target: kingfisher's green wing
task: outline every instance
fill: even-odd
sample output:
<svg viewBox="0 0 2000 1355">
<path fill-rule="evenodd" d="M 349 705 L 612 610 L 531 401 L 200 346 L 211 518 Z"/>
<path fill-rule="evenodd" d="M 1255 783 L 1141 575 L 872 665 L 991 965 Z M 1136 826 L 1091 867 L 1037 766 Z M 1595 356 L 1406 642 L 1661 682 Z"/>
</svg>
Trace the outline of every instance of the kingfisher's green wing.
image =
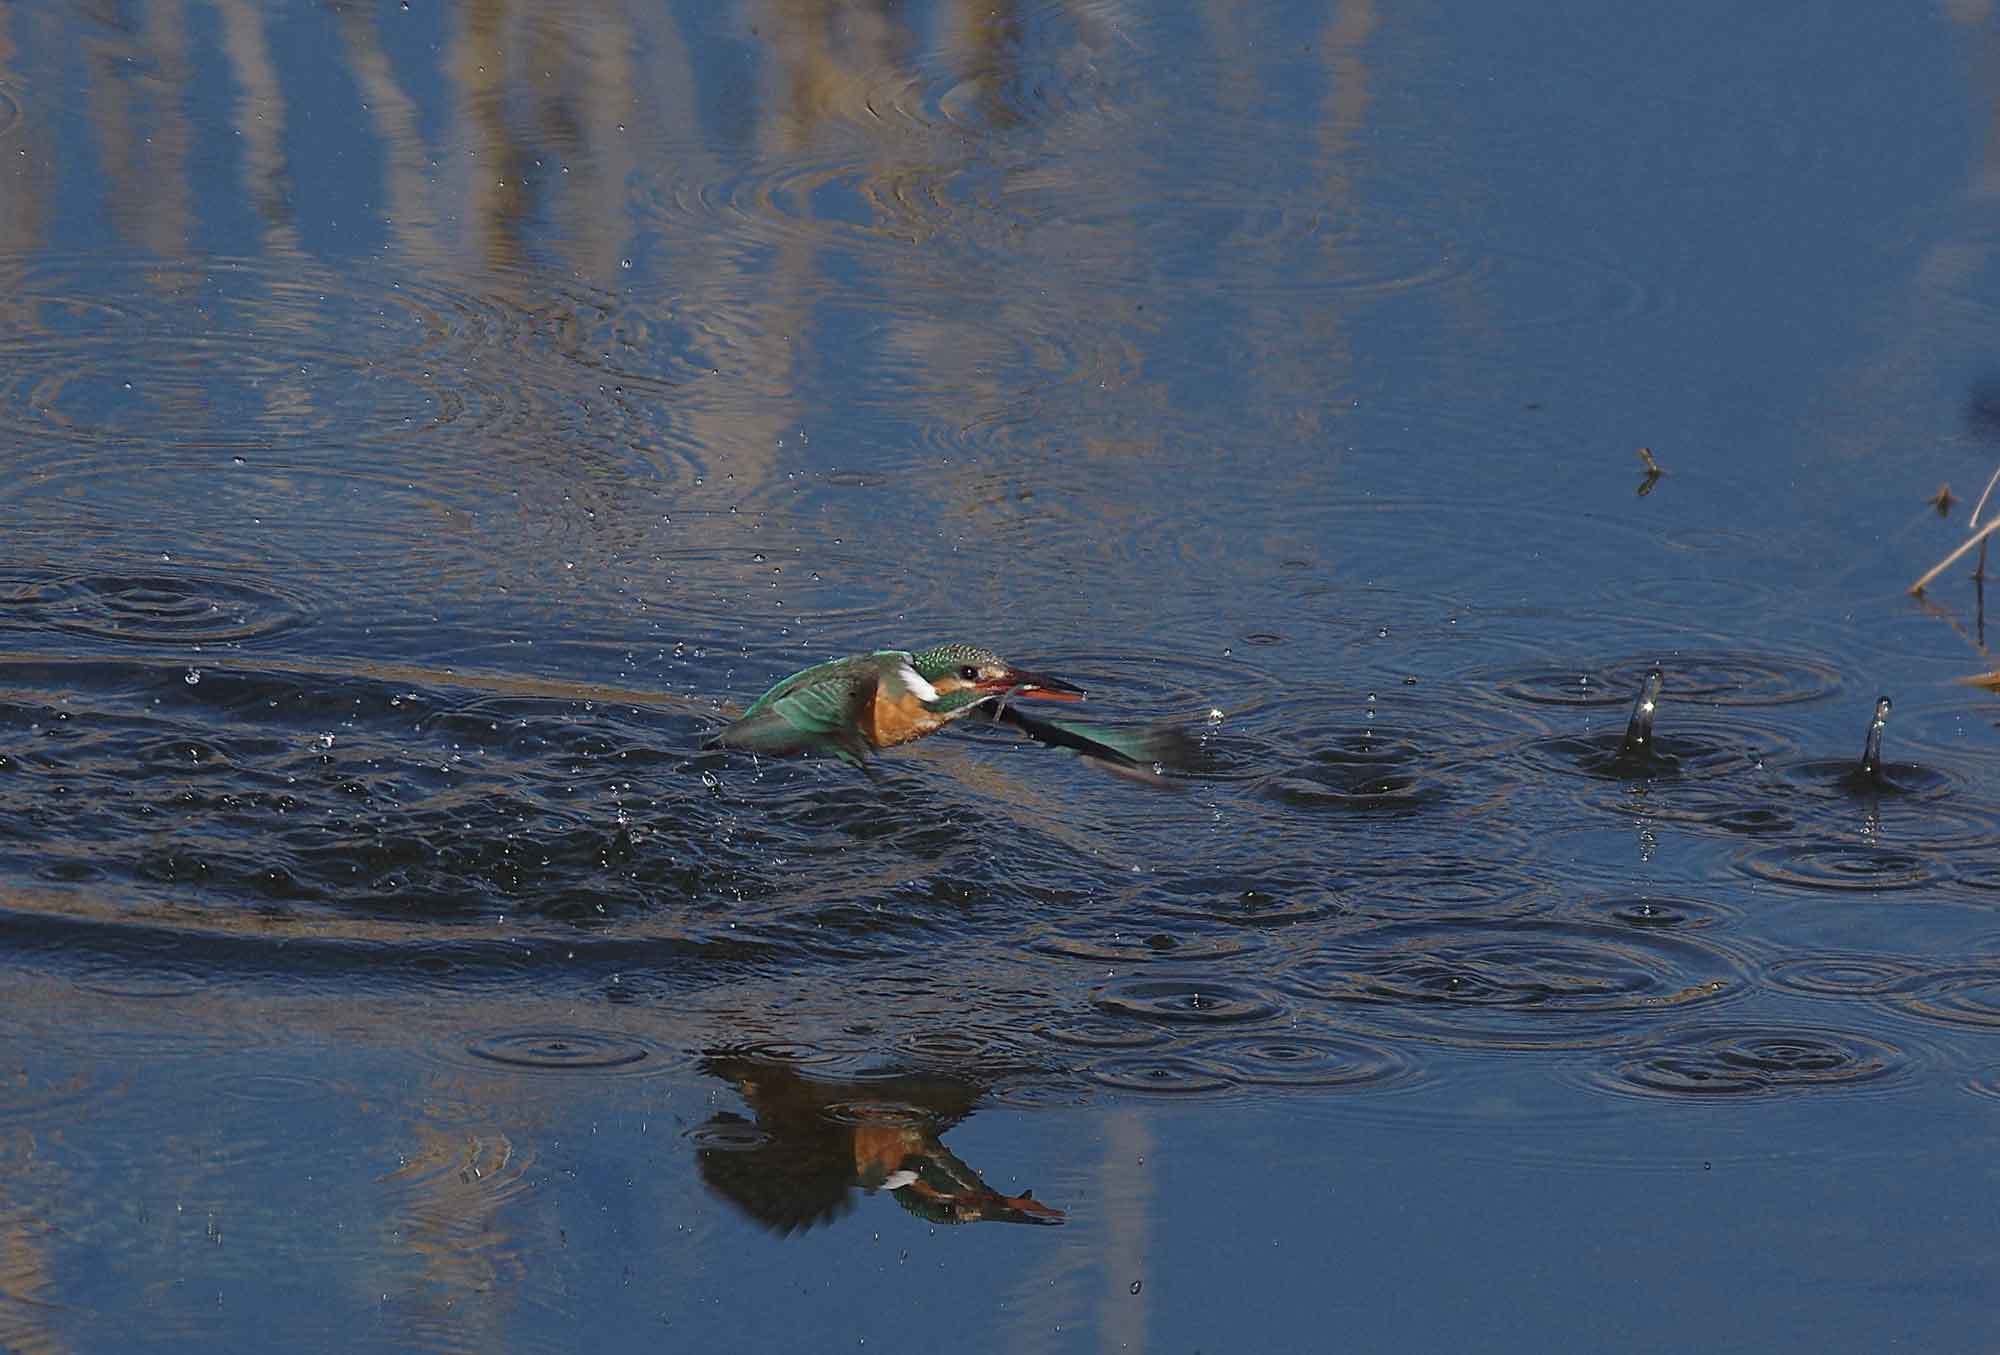
<svg viewBox="0 0 2000 1355">
<path fill-rule="evenodd" d="M 860 732 L 861 717 L 874 696 L 880 673 L 872 655 L 816 665 L 781 681 L 749 708 L 745 715 L 709 740 L 710 746 L 721 745 L 774 756 L 808 753 L 829 753 L 861 766 L 868 750 Z"/>
</svg>

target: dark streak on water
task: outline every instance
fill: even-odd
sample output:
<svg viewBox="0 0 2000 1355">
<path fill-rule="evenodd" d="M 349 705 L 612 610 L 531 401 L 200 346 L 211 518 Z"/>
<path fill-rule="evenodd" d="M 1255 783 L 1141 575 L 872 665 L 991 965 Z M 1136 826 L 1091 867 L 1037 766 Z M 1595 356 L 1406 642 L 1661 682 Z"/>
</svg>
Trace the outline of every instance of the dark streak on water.
<svg viewBox="0 0 2000 1355">
<path fill-rule="evenodd" d="M 1524 796 L 1571 793 L 1612 838 L 1635 805 L 1585 793 L 1603 769 L 1529 756 L 1507 708 L 1388 688 L 1354 726 L 1314 729 L 1298 694 L 1222 719 L 1208 765 L 1258 774 L 1197 773 L 1195 799 L 1161 801 L 1089 779 L 1071 762 L 989 736 L 891 764 L 880 788 L 814 763 L 759 765 L 691 751 L 713 719 L 683 705 L 471 674 L 270 669 L 248 657 L 180 661 L 13 659 L 0 665 L 0 859 L 21 883 L 0 919 L 18 954 L 43 954 L 93 990 L 127 998 L 186 996 L 220 975 L 257 983 L 451 991 L 523 981 L 630 1002 L 710 995 L 728 974 L 808 974 L 785 1019 L 796 1031 L 839 1019 L 858 995 L 836 978 L 856 966 L 890 973 L 943 947 L 943 982 L 994 1005 L 962 1011 L 949 1048 L 869 1003 L 873 1046 L 945 1061 L 1023 1059 L 1035 1074 L 1182 1092 L 1284 1085 L 1364 1086 L 1403 1077 L 1412 1057 L 1371 1039 L 1496 1049 L 1623 1048 L 1655 1039 L 1677 1010 L 1740 1004 L 1752 995 L 1740 915 L 1701 900 L 1609 893 L 1551 914 L 1528 877 L 1497 863 L 1515 850 Z M 1772 779 L 1750 758 L 1693 758 L 1705 733 L 1662 735 L 1646 804 L 1671 809 L 1674 791 L 1697 765 L 1708 797 L 1702 816 L 1668 821 L 1733 838 L 1775 798 L 1788 822 L 1838 825 L 1856 808 L 1813 763 Z M 1949 876 L 1955 857 L 1934 842 L 1902 848 L 1787 833 L 1754 835 L 1745 870 L 1801 892 L 1908 891 Z M 471 1036 L 470 1054 L 492 1062 L 586 1070 L 641 1063 L 645 1045 L 584 1027 Z M 1302 1016 L 1361 1051 L 1355 1072 L 1273 1076 Z M 1215 843 L 1206 874 L 1124 856 L 1117 844 L 1174 823 Z M 1920 798 L 1890 797 L 1867 812 L 1928 803 L 1984 823 L 1990 815 L 1948 777 L 1929 775 Z M 1977 1012 L 1968 983 L 1909 998 L 1914 1011 Z M 1425 822 L 1449 824 L 1454 856 L 1419 852 Z M 1151 1063 L 1086 1058 L 1077 1050 L 1137 1044 Z M 1083 1000 L 1091 976 L 1095 1027 L 1050 1017 Z M 1311 839 L 1354 844 L 1331 871 Z M 1382 810 L 1393 805 L 1403 850 L 1379 839 Z M 1048 1031 L 1038 1043 L 999 1033 L 1017 1020 Z"/>
</svg>

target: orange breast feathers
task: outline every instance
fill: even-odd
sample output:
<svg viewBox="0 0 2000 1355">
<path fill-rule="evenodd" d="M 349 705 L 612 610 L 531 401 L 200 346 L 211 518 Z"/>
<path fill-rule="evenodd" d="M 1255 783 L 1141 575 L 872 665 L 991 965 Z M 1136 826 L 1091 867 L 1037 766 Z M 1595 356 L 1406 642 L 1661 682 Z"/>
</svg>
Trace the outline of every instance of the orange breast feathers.
<svg viewBox="0 0 2000 1355">
<path fill-rule="evenodd" d="M 905 743 L 933 732 L 944 724 L 943 718 L 925 708 L 922 699 L 917 693 L 884 683 L 877 691 L 868 709 L 865 734 L 875 748 L 885 748 Z"/>
</svg>

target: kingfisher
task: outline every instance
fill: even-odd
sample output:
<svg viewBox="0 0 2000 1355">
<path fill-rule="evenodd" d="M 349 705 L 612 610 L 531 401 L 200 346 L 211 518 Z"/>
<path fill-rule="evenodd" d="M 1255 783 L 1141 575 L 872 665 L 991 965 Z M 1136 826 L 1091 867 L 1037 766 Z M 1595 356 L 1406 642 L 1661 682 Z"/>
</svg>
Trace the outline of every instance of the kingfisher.
<svg viewBox="0 0 2000 1355">
<path fill-rule="evenodd" d="M 1013 704 L 1018 698 L 1073 702 L 1085 699 L 1083 689 L 1060 679 L 1018 668 L 986 648 L 949 642 L 922 651 L 882 650 L 821 663 L 784 678 L 702 746 L 733 748 L 773 755 L 813 754 L 834 756 L 866 771 L 868 753 L 919 739 L 975 713 L 1011 726 L 1045 744 L 1068 748 L 1109 768 L 1145 780 L 1159 780 L 1156 765 L 1184 763 L 1187 739 L 1176 731 L 1156 728 L 1133 730 L 1060 722 L 1026 715 Z"/>
<path fill-rule="evenodd" d="M 1005 1195 L 944 1145 L 941 1137 L 976 1110 L 987 1087 L 961 1076 L 882 1070 L 840 1079 L 818 1077 L 783 1061 L 720 1051 L 703 1059 L 701 1069 L 731 1082 L 755 1116 L 754 1125 L 726 1110 L 711 1117 L 698 1136 L 707 1142 L 696 1153 L 699 1174 L 709 1187 L 753 1219 L 782 1234 L 828 1222 L 853 1206 L 852 1190 L 887 1191 L 907 1211 L 935 1223 L 956 1224 L 984 1221 L 1047 1225 L 1062 1225 L 1065 1211 L 1040 1203 L 1030 1191 Z"/>
</svg>

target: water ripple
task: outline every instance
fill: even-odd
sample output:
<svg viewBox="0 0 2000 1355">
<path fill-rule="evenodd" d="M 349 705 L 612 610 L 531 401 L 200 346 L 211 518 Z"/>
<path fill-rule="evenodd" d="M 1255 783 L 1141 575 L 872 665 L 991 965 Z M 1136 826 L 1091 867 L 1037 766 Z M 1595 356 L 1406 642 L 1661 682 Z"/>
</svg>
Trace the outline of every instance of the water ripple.
<svg viewBox="0 0 2000 1355">
<path fill-rule="evenodd" d="M 1745 1024 L 1684 1026 L 1658 1036 L 1643 1047 L 1593 1070 L 1587 1085 L 1616 1095 L 1654 1098 L 1762 1097 L 1893 1085 L 1909 1076 L 1913 1062 L 1907 1051 L 1878 1039 L 1841 1030 Z"/>
<path fill-rule="evenodd" d="M 539 297 L 533 304 L 487 294 L 445 275 L 398 278 L 299 271 L 294 260 L 213 258 L 197 268 L 95 256 L 83 261 L 40 255 L 0 260 L 17 322 L 0 339 L 0 426 L 26 438 L 58 432 L 71 452 L 89 444 L 167 444 L 216 450 L 264 451 L 275 444 L 320 444 L 350 452 L 358 444 L 399 441 L 457 423 L 486 429 L 565 428 L 580 441 L 599 431 L 637 432 L 652 425 L 637 396 L 670 392 L 673 355 L 634 355 L 629 317 L 615 297 L 577 290 Z"/>
<path fill-rule="evenodd" d="M 1163 912 L 1200 922 L 1213 922 L 1240 928 L 1282 927 L 1321 921 L 1350 913 L 1354 905 L 1322 871 L 1303 864 L 1294 867 L 1270 866 L 1250 871 L 1175 873 L 1157 882 L 1152 892 L 1155 906 Z"/>
<path fill-rule="evenodd" d="M 1565 911 L 1592 921 L 1613 923 L 1642 930 L 1695 931 L 1736 925 L 1742 915 L 1737 909 L 1713 901 L 1669 895 L 1622 894 L 1586 899 L 1566 906 Z"/>
<path fill-rule="evenodd" d="M 1266 1021 L 1283 1010 L 1279 1002 L 1240 983 L 1186 979 L 1128 980 L 1106 986 L 1093 996 L 1093 1004 L 1102 1012 L 1151 1020 L 1203 1024 Z"/>
<path fill-rule="evenodd" d="M 1959 884 L 1975 889 L 1986 891 L 2000 891 L 2000 863 L 1981 862 L 1958 866 L 1954 876 Z"/>
<path fill-rule="evenodd" d="M 1668 707 L 1645 752 L 1629 755 L 1623 748 L 1624 721 L 1593 734 L 1559 736 L 1529 741 L 1520 752 L 1528 764 L 1563 774 L 1578 772 L 1604 781 L 1621 782 L 1637 779 L 1666 784 L 1695 782 L 1737 777 L 1788 752 L 1790 744 L 1778 730 L 1748 720 L 1720 719 L 1706 713 L 1698 720 L 1664 721 L 1674 713 Z"/>
<path fill-rule="evenodd" d="M 1989 695 L 1919 703 L 1897 703 L 1890 735 L 1899 751 L 1919 755 L 1935 755 L 1938 760 L 1953 765 L 1980 765 L 1991 771 L 2000 761 L 2000 712 Z"/>
<path fill-rule="evenodd" d="M 1162 1027 L 1142 1024 L 1111 1014 L 1085 1013 L 1038 1025 L 1035 1029 L 1036 1034 L 1058 1045 L 1085 1050 L 1128 1050 L 1154 1047 L 1172 1042 L 1175 1038 L 1174 1033 Z"/>
<path fill-rule="evenodd" d="M 1765 979 L 1776 988 L 1815 997 L 1844 998 L 1876 998 L 1904 992 L 1923 978 L 1928 971 L 1916 961 L 1895 957 L 1862 953 L 1830 953 L 1792 956 L 1773 962 L 1765 971 Z"/>
<path fill-rule="evenodd" d="M 46 629 L 142 645 L 242 643 L 275 635 L 311 623 L 313 604 L 274 583 L 188 571 L 121 574 L 85 574 L 42 580 L 0 581 L 0 628 Z"/>
<path fill-rule="evenodd" d="M 1833 799 L 1909 797 L 1920 799 L 1933 799 L 1951 794 L 1964 786 L 1963 778 L 1923 764 L 1891 761 L 1882 764 L 1877 775 L 1871 776 L 1864 772 L 1855 758 L 1823 759 L 1787 764 L 1777 768 L 1777 776 L 1787 784 L 1814 796 Z"/>
<path fill-rule="evenodd" d="M 1505 919 L 1388 923 L 1343 934 L 1279 974 L 1278 984 L 1301 997 L 1364 1008 L 1372 1025 L 1385 1033 L 1410 1035 L 1461 1047 L 1524 1049 L 1584 1048 L 1627 1041 L 1653 1018 L 1669 1012 L 1730 1001 L 1748 989 L 1744 964 L 1713 941 L 1693 935 L 1577 921 Z"/>
<path fill-rule="evenodd" d="M 1122 930 L 1106 933 L 1071 919 L 1040 925 L 1031 931 L 1028 946 L 1037 952 L 1099 964 L 1127 965 L 1169 961 L 1216 961 L 1240 955 L 1257 948 L 1260 942 L 1253 934 L 1221 934 L 1177 933 L 1155 930 L 1142 935 Z"/>
<path fill-rule="evenodd" d="M 1391 1046 L 1340 1032 L 1282 1029 L 1220 1038 L 1196 1045 L 1191 1052 L 1205 1063 L 1226 1069 L 1233 1082 L 1256 1086 L 1350 1090 L 1401 1087 L 1418 1080 L 1418 1064 Z"/>
<path fill-rule="evenodd" d="M 1118 1091 L 1180 1096 L 1209 1095 L 1230 1090 L 1235 1084 L 1231 1069 L 1223 1064 L 1185 1055 L 1148 1053 L 1110 1058 L 1091 1064 L 1087 1074 L 1094 1082 Z"/>
<path fill-rule="evenodd" d="M 1739 867 L 1757 877 L 1806 889 L 1848 891 L 1889 891 L 1914 888 L 1937 879 L 1937 867 L 1918 854 L 1861 845 L 1830 843 L 1808 843 L 1762 848 L 1738 857 Z"/>
<path fill-rule="evenodd" d="M 2000 965 L 1990 964 L 1950 968 L 1930 974 L 1904 987 L 1895 1000 L 1899 1009 L 1928 1020 L 1952 1026 L 1992 1029 L 2000 1028 Z"/>
<path fill-rule="evenodd" d="M 466 1052 L 476 1059 L 514 1069 L 538 1072 L 634 1072 L 651 1059 L 656 1072 L 661 1062 L 646 1044 L 619 1032 L 574 1028 L 555 1030 L 534 1029 L 500 1032 L 478 1036 L 465 1044 Z"/>
<path fill-rule="evenodd" d="M 1569 669 L 1542 668 L 1524 673 L 1498 674 L 1492 678 L 1501 694 L 1530 704 L 1587 707 L 1629 705 L 1649 669 L 1660 663 L 1666 674 L 1661 721 L 1664 730 L 1674 702 L 1720 706 L 1769 706 L 1811 701 L 1836 693 L 1841 687 L 1840 672 L 1833 664 L 1809 656 L 1726 652 L 1670 652 L 1665 656 L 1641 656 L 1601 661 L 1587 661 Z"/>
</svg>

